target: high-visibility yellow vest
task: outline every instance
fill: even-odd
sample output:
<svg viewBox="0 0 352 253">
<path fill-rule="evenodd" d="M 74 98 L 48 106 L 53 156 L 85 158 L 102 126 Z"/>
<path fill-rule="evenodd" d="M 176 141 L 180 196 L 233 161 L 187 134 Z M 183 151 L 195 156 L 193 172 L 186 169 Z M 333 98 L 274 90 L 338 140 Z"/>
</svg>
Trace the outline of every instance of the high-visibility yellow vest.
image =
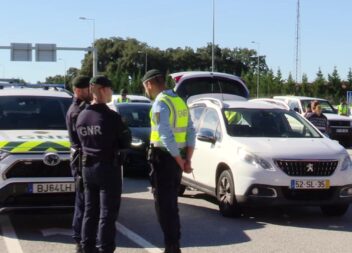
<svg viewBox="0 0 352 253">
<path fill-rule="evenodd" d="M 338 107 L 338 114 L 341 115 L 348 115 L 348 105 L 346 104 L 340 104 Z"/>
<path fill-rule="evenodd" d="M 225 111 L 224 113 L 227 120 L 228 124 L 238 124 L 242 117 L 241 118 L 241 114 L 234 111 Z"/>
<path fill-rule="evenodd" d="M 118 97 L 117 102 L 120 103 L 129 103 L 130 101 L 130 99 L 126 97 L 126 99 L 121 98 L 123 97 Z"/>
<path fill-rule="evenodd" d="M 169 121 L 170 125 L 175 141 L 179 149 L 186 147 L 186 137 L 189 118 L 189 113 L 188 108 L 186 104 L 180 97 L 176 96 L 177 97 L 170 96 L 162 92 L 162 95 L 158 97 L 158 101 L 164 102 L 168 107 L 170 111 Z M 151 124 L 151 128 L 150 143 L 154 145 L 154 147 L 165 147 L 161 140 L 157 127 L 157 123 L 155 118 L 154 118 L 151 109 L 150 114 Z"/>
</svg>

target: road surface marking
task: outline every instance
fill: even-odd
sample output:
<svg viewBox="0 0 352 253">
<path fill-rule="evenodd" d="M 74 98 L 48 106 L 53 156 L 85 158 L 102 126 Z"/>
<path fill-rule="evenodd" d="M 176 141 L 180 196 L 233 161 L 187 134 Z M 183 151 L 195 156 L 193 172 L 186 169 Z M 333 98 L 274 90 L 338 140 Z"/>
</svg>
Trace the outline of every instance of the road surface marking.
<svg viewBox="0 0 352 253">
<path fill-rule="evenodd" d="M 151 253 L 162 253 L 163 251 L 156 246 L 152 244 L 134 232 L 127 228 L 121 224 L 117 222 L 115 224 L 118 231 L 128 238 L 134 242 L 138 245 L 142 247 L 147 251 Z"/>
<path fill-rule="evenodd" d="M 16 234 L 14 230 L 10 220 L 8 216 L 6 215 L 2 215 L 4 216 L 0 216 L 0 221 L 2 233 L 2 237 L 5 243 L 7 250 L 8 253 L 23 253 L 23 251 L 20 244 Z"/>
</svg>

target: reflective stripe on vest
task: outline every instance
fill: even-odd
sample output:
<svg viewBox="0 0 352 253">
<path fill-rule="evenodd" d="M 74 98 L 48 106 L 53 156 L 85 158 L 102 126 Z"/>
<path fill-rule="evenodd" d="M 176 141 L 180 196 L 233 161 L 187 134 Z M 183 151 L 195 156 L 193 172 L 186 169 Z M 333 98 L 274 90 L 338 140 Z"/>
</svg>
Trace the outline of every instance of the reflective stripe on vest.
<svg viewBox="0 0 352 253">
<path fill-rule="evenodd" d="M 186 145 L 186 138 L 188 123 L 189 115 L 188 108 L 184 101 L 179 97 L 173 97 L 163 93 L 157 100 L 164 102 L 168 107 L 170 111 L 169 121 L 173 136 L 177 144 L 178 148 L 184 148 Z M 157 123 L 154 119 L 152 113 L 152 109 L 150 112 L 151 125 L 151 129 L 150 142 L 156 147 L 165 147 L 160 138 L 159 131 L 158 133 Z"/>
</svg>

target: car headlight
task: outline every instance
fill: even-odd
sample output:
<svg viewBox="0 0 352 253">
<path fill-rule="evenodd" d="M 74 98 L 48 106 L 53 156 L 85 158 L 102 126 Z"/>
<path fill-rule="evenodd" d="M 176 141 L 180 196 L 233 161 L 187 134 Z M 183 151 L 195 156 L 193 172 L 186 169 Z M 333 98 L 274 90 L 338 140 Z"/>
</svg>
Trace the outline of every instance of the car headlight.
<svg viewBox="0 0 352 253">
<path fill-rule="evenodd" d="M 239 148 L 238 151 L 238 155 L 240 159 L 258 168 L 262 168 L 266 170 L 274 171 L 275 169 L 269 162 L 262 158 L 241 148 Z"/>
<path fill-rule="evenodd" d="M 7 157 L 10 153 L 6 151 L 0 149 L 0 161 Z"/>
<path fill-rule="evenodd" d="M 342 163 L 341 167 L 341 171 L 344 171 L 350 168 L 352 168 L 352 163 L 351 159 L 349 155 L 346 155 Z"/>
<path fill-rule="evenodd" d="M 132 137 L 132 140 L 131 145 L 135 147 L 139 147 L 139 146 L 143 145 L 143 140 L 141 140 L 141 139 L 136 137 Z"/>
</svg>

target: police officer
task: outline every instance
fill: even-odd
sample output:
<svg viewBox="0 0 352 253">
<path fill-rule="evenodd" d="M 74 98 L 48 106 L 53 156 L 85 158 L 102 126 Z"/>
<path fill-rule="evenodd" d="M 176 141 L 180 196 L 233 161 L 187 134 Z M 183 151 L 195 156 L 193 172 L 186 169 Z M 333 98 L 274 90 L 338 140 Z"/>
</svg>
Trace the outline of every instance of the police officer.
<svg viewBox="0 0 352 253">
<path fill-rule="evenodd" d="M 75 206 L 73 220 L 72 224 L 73 230 L 73 238 L 76 243 L 76 253 L 81 253 L 82 252 L 80 243 L 81 239 L 81 234 L 82 222 L 84 211 L 84 196 L 82 180 L 80 153 L 81 146 L 76 130 L 76 124 L 77 118 L 80 113 L 89 103 L 91 99 L 91 95 L 89 91 L 89 77 L 80 75 L 76 77 L 72 82 L 73 89 L 74 95 L 73 101 L 67 112 L 66 117 L 66 123 L 68 131 L 71 144 L 71 168 L 72 174 L 75 179 L 76 185 Z"/>
<path fill-rule="evenodd" d="M 346 100 L 345 98 L 341 98 L 340 100 L 340 104 L 338 106 L 338 114 L 344 116 L 349 116 L 350 112 L 349 111 L 348 104 L 347 106 Z"/>
<path fill-rule="evenodd" d="M 78 135 L 82 145 L 83 155 L 83 175 L 85 199 L 85 210 L 82 229 L 82 248 L 85 253 L 95 252 L 97 246 L 100 252 L 109 253 L 115 252 L 115 222 L 119 209 L 121 194 L 121 167 L 118 160 L 118 153 L 119 149 L 129 147 L 131 140 L 131 135 L 129 130 L 123 123 L 119 114 L 109 109 L 106 103 L 110 102 L 112 97 L 112 86 L 110 80 L 103 76 L 95 76 L 90 81 L 90 87 L 93 98 L 92 103 L 79 115 L 76 126 Z"/>
<path fill-rule="evenodd" d="M 154 69 L 147 72 L 142 79 L 144 88 L 148 97 L 154 101 L 151 111 L 151 135 L 150 139 L 151 145 L 150 155 L 149 159 L 152 165 L 151 179 L 155 202 L 156 211 L 160 225 L 164 234 L 165 253 L 180 253 L 180 222 L 177 199 L 182 175 L 182 172 L 192 173 L 191 158 L 193 153 L 195 141 L 195 131 L 189 113 L 187 106 L 184 101 L 171 90 L 166 90 L 165 80 L 162 74 L 159 70 Z"/>
<path fill-rule="evenodd" d="M 122 90 L 121 88 L 120 95 L 121 95 L 117 100 L 118 103 L 129 103 L 130 101 L 130 100 L 127 96 L 127 89 L 123 88 Z"/>
</svg>

